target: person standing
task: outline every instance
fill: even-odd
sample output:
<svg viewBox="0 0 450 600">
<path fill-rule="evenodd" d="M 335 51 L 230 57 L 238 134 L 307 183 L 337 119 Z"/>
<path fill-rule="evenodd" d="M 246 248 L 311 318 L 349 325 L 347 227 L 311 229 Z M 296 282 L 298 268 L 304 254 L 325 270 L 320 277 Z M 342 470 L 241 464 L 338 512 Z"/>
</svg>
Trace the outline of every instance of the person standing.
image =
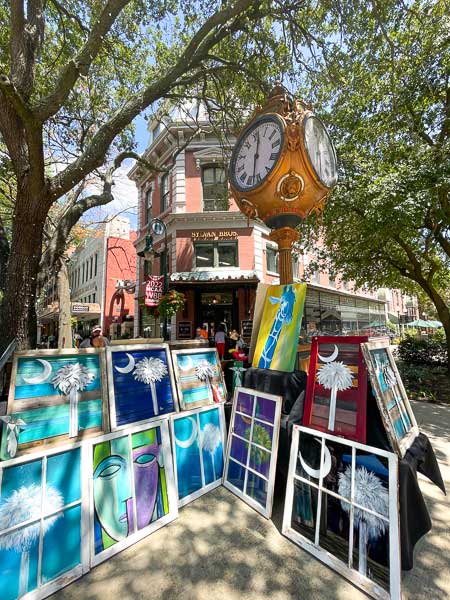
<svg viewBox="0 0 450 600">
<path fill-rule="evenodd" d="M 215 345 L 217 349 L 220 359 L 224 359 L 225 347 L 225 333 L 222 325 L 219 325 L 219 326 L 216 333 L 214 338 L 215 342 Z"/>
<path fill-rule="evenodd" d="M 102 335 L 102 330 L 100 326 L 96 325 L 91 329 L 91 333 L 90 337 L 85 339 L 80 345 L 80 348 L 97 347 L 95 348 L 104 347 L 110 345 L 109 341 L 106 337 Z"/>
</svg>

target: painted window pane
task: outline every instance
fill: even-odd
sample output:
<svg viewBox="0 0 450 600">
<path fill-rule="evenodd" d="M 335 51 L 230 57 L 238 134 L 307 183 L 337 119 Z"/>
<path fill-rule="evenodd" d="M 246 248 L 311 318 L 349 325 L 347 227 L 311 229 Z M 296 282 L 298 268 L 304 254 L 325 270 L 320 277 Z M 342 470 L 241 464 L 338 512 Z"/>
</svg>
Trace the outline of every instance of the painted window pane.
<svg viewBox="0 0 450 600">
<path fill-rule="evenodd" d="M 237 461 L 245 465 L 247 464 L 248 450 L 249 446 L 248 443 L 235 436 L 232 436 L 231 446 L 230 451 L 230 456 Z"/>
<path fill-rule="evenodd" d="M 241 465 L 230 459 L 229 463 L 227 480 L 236 488 L 242 491 L 244 490 L 244 484 L 246 469 Z"/>
<path fill-rule="evenodd" d="M 248 474 L 246 490 L 247 495 L 255 500 L 264 507 L 267 501 L 268 489 L 268 482 L 249 471 Z"/>
<path fill-rule="evenodd" d="M 42 578 L 44 583 L 52 580 L 75 567 L 81 562 L 81 506 L 79 505 L 66 510 L 62 513 L 58 513 L 58 518 L 53 517 L 49 517 L 44 520 Z M 62 540 L 64 551 L 62 551 L 61 542 Z"/>
<path fill-rule="evenodd" d="M 270 463 L 271 454 L 268 452 L 256 446 L 252 445 L 250 453 L 249 467 L 255 470 L 262 475 L 267 478 L 269 477 Z"/>
<path fill-rule="evenodd" d="M 276 406 L 274 402 L 265 398 L 258 398 L 257 400 L 255 416 L 258 419 L 266 421 L 270 423 L 273 423 L 275 415 Z"/>
<path fill-rule="evenodd" d="M 253 408 L 254 396 L 250 394 L 241 391 L 237 396 L 236 411 L 249 415 L 253 415 Z"/>
<path fill-rule="evenodd" d="M 253 428 L 252 435 L 252 442 L 253 442 L 265 448 L 270 451 L 272 449 L 273 429 L 271 425 L 261 422 L 255 421 Z"/>
</svg>

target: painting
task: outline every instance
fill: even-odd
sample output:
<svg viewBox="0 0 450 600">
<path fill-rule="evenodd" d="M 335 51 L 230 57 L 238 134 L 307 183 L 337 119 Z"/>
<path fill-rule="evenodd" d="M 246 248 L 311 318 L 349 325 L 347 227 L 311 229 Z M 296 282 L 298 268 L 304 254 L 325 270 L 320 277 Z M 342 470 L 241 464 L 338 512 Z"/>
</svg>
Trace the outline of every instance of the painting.
<svg viewBox="0 0 450 600">
<path fill-rule="evenodd" d="M 103 349 L 68 350 L 41 350 L 15 353 L 6 416 L 1 418 L 3 425 L 3 433 L 0 448 L 0 457 L 5 460 L 25 452 L 41 450 L 44 445 L 54 443 L 60 444 L 109 430 L 107 403 L 105 357 Z"/>
<path fill-rule="evenodd" d="M 31 598 L 44 598 L 83 574 L 89 567 L 88 545 L 83 544 L 83 538 L 88 537 L 87 518 L 87 489 L 82 477 L 82 450 L 79 443 L 64 447 L 14 459 L 0 465 L 0 575 L 2 600 L 15 600 L 22 597 Z"/>
<path fill-rule="evenodd" d="M 164 419 L 129 428 L 127 432 L 119 431 L 89 441 L 91 466 L 90 495 L 92 504 L 91 519 L 92 543 L 91 566 L 98 564 L 175 519 L 178 513 L 168 421 L 166 416 Z"/>
<path fill-rule="evenodd" d="M 171 423 L 172 443 L 175 468 L 175 478 L 177 487 L 179 507 L 183 506 L 204 494 L 221 485 L 223 472 L 226 431 L 224 404 L 221 403 L 215 406 L 208 406 L 170 416 Z"/>
<path fill-rule="evenodd" d="M 312 339 L 303 421 L 303 425 L 322 431 L 336 434 L 362 443 L 366 443 L 367 387 L 368 375 L 362 352 L 361 344 L 368 341 L 368 336 L 319 336 Z"/>
<path fill-rule="evenodd" d="M 265 517 L 270 518 L 272 510 L 280 421 L 282 402 L 282 397 L 255 391 L 248 388 L 240 387 L 235 389 L 228 441 L 223 485 Z"/>
<path fill-rule="evenodd" d="M 294 370 L 296 361 L 298 341 L 306 295 L 306 284 L 271 285 L 267 290 L 262 318 L 252 363 L 252 367 L 271 369 L 290 372 Z"/>
<path fill-rule="evenodd" d="M 198 349 L 185 349 L 172 351 L 173 364 L 177 383 L 179 400 L 182 410 L 187 410 L 226 400 L 227 394 L 223 373 L 217 350 L 212 348 L 208 349 L 202 348 Z"/>
<path fill-rule="evenodd" d="M 108 347 L 106 351 L 109 392 L 111 429 L 114 430 L 177 411 L 178 405 L 170 352 L 168 344 L 138 345 Z"/>
<path fill-rule="evenodd" d="M 375 341 L 363 344 L 362 348 L 368 369 L 373 391 L 393 450 L 403 457 L 405 453 L 419 433 L 419 429 L 389 345 L 388 341 Z"/>
<path fill-rule="evenodd" d="M 401 587 L 397 472 L 399 459 L 395 454 L 294 424 L 282 530 L 283 534 L 374 598 L 401 600 Z"/>
</svg>

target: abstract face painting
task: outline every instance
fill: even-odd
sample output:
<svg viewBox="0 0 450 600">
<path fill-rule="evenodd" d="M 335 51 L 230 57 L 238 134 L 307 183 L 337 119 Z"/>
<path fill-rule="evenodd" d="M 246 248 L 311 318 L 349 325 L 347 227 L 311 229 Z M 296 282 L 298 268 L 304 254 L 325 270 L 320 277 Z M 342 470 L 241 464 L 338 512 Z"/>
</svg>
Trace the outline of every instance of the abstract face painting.
<svg viewBox="0 0 450 600">
<path fill-rule="evenodd" d="M 94 522 L 95 564 L 106 558 L 171 520 L 176 514 L 176 502 L 174 498 L 173 472 L 171 468 L 171 455 L 167 422 L 158 421 L 159 425 L 144 428 L 127 434 L 111 434 L 93 445 L 93 460 L 92 493 L 94 508 Z"/>
<path fill-rule="evenodd" d="M 108 379 L 110 391 L 111 426 L 113 430 L 132 424 L 174 412 L 178 410 L 175 385 L 169 351 L 168 344 L 154 345 L 147 344 L 136 346 L 116 346 L 107 348 L 107 357 Z"/>
<path fill-rule="evenodd" d="M 388 343 L 375 341 L 363 344 L 362 347 L 372 386 L 387 434 L 395 451 L 403 456 L 418 434 L 419 430 L 408 398 Z"/>
<path fill-rule="evenodd" d="M 400 599 L 400 558 L 398 508 L 397 458 L 395 454 L 303 427 L 294 426 L 283 522 L 283 534 L 374 597 Z"/>
<path fill-rule="evenodd" d="M 22 457 L 5 463 L 0 469 L 0 564 L 1 600 L 13 600 L 31 592 L 37 597 L 45 597 L 82 574 L 82 565 L 87 565 L 88 557 L 82 543 L 82 523 L 86 500 L 81 477 L 81 448 L 77 446 L 64 451 L 43 453 L 37 458 Z"/>
<path fill-rule="evenodd" d="M 294 371 L 297 352 L 298 341 L 306 295 L 306 284 L 290 284 L 288 285 L 270 286 L 267 291 L 265 304 L 259 332 L 252 364 L 254 367 L 287 371 Z"/>
<path fill-rule="evenodd" d="M 223 403 L 213 407 L 205 407 L 171 416 L 172 439 L 179 503 L 180 507 L 220 485 L 222 480 L 224 460 L 224 442 L 226 429 Z"/>
<path fill-rule="evenodd" d="M 185 410 L 220 402 L 226 401 L 226 389 L 222 369 L 216 349 L 188 349 L 186 350 L 176 350 L 172 352 L 175 374 L 177 382 L 181 408 Z"/>
<path fill-rule="evenodd" d="M 74 438 L 97 434 L 108 428 L 108 421 L 106 411 L 106 383 L 103 376 L 104 370 L 104 352 L 92 349 L 85 350 L 58 350 L 23 352 L 17 353 L 14 358 L 12 380 L 8 402 L 7 418 L 11 421 L 5 425 L 8 430 L 7 435 L 3 436 L 0 451 L 1 459 L 8 459 L 27 451 L 41 441 L 45 443 L 61 443 L 63 438 Z"/>
<path fill-rule="evenodd" d="M 237 388 L 234 397 L 228 442 L 224 478 L 224 485 L 265 517 L 270 518 L 272 508 L 273 492 L 277 454 L 282 398 L 245 388 Z"/>
</svg>

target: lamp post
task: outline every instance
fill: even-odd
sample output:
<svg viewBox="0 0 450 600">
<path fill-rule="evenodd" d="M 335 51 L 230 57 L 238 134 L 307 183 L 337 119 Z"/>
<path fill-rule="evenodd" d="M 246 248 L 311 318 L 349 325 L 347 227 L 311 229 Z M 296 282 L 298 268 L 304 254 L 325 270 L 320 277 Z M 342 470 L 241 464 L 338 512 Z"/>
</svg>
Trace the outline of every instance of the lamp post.
<svg viewBox="0 0 450 600">
<path fill-rule="evenodd" d="M 167 259 L 168 255 L 167 236 L 167 226 L 160 218 L 153 218 L 150 224 L 150 228 L 153 234 L 159 236 L 164 235 L 164 249 L 159 252 L 155 252 L 153 245 L 153 235 L 146 235 L 146 244 L 144 250 L 136 254 L 146 260 L 147 260 L 153 256 L 159 257 L 162 262 L 163 288 L 163 293 L 165 296 L 168 292 L 168 268 Z M 167 318 L 164 316 L 163 325 L 163 339 L 167 341 Z"/>
</svg>

